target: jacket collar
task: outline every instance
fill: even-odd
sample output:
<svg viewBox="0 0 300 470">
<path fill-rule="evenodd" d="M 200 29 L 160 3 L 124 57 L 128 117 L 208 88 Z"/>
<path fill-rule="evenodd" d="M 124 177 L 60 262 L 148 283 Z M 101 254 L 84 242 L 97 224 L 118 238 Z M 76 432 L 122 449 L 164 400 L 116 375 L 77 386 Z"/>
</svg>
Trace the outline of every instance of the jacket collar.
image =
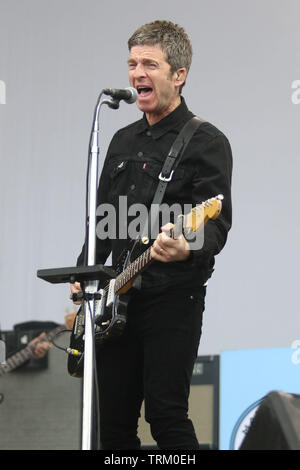
<svg viewBox="0 0 300 470">
<path fill-rule="evenodd" d="M 173 111 L 165 117 L 158 122 L 152 126 L 149 126 L 145 113 L 142 118 L 139 122 L 136 130 L 138 134 L 146 131 L 150 131 L 153 138 L 158 139 L 159 138 L 171 130 L 177 129 L 182 127 L 182 124 L 186 122 L 188 118 L 194 115 L 188 110 L 187 106 L 183 97 L 181 97 L 181 104 Z"/>
</svg>

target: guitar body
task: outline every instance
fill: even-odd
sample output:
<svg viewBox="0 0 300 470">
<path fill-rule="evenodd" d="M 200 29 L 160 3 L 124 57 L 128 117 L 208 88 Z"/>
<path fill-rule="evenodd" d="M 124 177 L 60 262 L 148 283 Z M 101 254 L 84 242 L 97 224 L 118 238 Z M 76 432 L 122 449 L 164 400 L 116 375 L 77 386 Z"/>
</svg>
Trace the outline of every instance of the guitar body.
<svg viewBox="0 0 300 470">
<path fill-rule="evenodd" d="M 120 337 L 124 330 L 127 318 L 127 308 L 129 300 L 129 295 L 116 295 L 112 304 L 104 305 L 107 300 L 105 293 L 103 293 L 100 301 L 96 303 L 95 310 L 94 335 L 96 348 L 99 349 L 103 347 L 107 341 L 112 341 Z M 71 376 L 79 378 L 83 377 L 83 364 L 84 350 L 85 316 L 83 308 L 81 306 L 77 313 L 73 327 L 70 340 L 70 347 L 71 351 L 68 356 L 68 371 Z"/>
<path fill-rule="evenodd" d="M 103 321 L 100 322 L 96 317 L 95 321 L 96 325 L 95 330 L 95 340 L 96 346 L 100 347 L 104 345 L 106 341 L 115 339 L 119 337 L 123 332 L 126 324 L 127 318 L 127 308 L 129 301 L 130 296 L 123 294 L 115 297 L 114 303 L 112 307 L 107 307 L 103 317 Z M 107 321 L 109 321 L 109 327 L 106 331 L 106 325 L 105 325 Z M 108 316 L 109 320 L 106 320 L 106 316 Z M 114 309 L 114 312 L 111 310 Z"/>
</svg>

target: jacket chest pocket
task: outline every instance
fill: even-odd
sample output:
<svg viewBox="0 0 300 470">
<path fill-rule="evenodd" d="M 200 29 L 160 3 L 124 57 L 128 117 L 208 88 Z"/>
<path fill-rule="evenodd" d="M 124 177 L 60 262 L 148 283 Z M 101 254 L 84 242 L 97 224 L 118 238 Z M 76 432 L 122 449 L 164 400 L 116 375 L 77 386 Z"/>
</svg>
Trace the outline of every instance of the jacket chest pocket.
<svg viewBox="0 0 300 470">
<path fill-rule="evenodd" d="M 133 161 L 123 160 L 119 160 L 111 163 L 109 170 L 110 184 L 108 197 L 109 201 L 114 205 L 118 204 L 120 196 L 127 196 L 127 204 L 132 204 L 135 202 L 140 202 L 141 196 L 141 189 L 143 186 L 140 182 L 137 174 L 136 167 L 136 163 Z"/>
<path fill-rule="evenodd" d="M 109 197 L 113 203 L 118 196 L 127 196 L 133 202 L 143 203 L 147 205 L 150 205 L 159 182 L 159 177 L 163 164 L 150 161 L 136 161 L 121 160 L 112 162 L 109 172 L 111 185 L 109 192 Z M 167 189 L 167 195 L 170 195 L 172 198 L 178 196 L 178 189 L 182 186 L 184 179 L 184 168 L 177 168 L 174 172 L 172 179 L 168 184 Z"/>
<path fill-rule="evenodd" d="M 122 162 L 117 162 L 111 165 L 109 173 L 112 180 L 114 180 L 125 171 L 128 163 L 127 161 L 120 161 Z"/>
<path fill-rule="evenodd" d="M 128 182 L 130 186 L 129 180 L 128 161 L 127 160 L 115 162 L 110 166 L 109 172 L 110 180 L 110 184 L 109 195 L 111 199 L 119 195 L 126 195 L 128 191 Z"/>
</svg>

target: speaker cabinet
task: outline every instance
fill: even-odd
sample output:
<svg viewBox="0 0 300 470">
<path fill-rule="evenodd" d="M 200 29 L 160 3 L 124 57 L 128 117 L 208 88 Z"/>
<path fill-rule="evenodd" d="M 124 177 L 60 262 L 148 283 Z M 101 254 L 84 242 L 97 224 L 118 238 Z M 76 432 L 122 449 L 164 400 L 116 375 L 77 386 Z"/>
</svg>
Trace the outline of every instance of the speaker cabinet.
<svg viewBox="0 0 300 470">
<path fill-rule="evenodd" d="M 53 346 L 48 353 L 47 364 L 43 363 L 43 367 L 35 368 L 29 365 L 20 368 L 10 372 L 0 378 L 0 450 L 73 450 L 80 449 L 81 419 L 81 408 L 82 404 L 81 393 L 82 384 L 80 379 L 76 379 L 69 376 L 67 370 L 67 354 Z"/>
<path fill-rule="evenodd" d="M 189 403 L 189 416 L 193 423 L 198 441 L 202 449 L 218 449 L 219 444 L 218 440 L 219 428 L 218 424 L 219 420 L 219 356 L 199 356 L 196 361 L 194 366 L 191 384 Z M 139 423 L 138 433 L 143 449 L 156 449 L 156 443 L 151 436 L 150 427 L 144 418 L 144 405 L 141 411 L 141 416 Z"/>
<path fill-rule="evenodd" d="M 286 393 L 279 391 L 272 391 L 263 398 L 253 418 L 247 433 L 240 447 L 240 450 L 300 450 L 300 395 Z"/>
</svg>

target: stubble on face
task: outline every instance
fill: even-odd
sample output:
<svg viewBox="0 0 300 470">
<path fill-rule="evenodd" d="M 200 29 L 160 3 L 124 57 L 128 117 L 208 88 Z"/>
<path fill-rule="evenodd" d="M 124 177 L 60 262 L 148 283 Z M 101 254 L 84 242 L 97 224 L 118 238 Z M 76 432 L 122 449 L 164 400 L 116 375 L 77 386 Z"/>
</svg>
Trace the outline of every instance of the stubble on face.
<svg viewBox="0 0 300 470">
<path fill-rule="evenodd" d="M 176 72 L 172 74 L 170 65 L 167 61 L 163 50 L 157 45 L 152 46 L 148 45 L 142 46 L 133 46 L 130 52 L 130 57 L 128 61 L 129 71 L 129 78 L 130 84 L 138 90 L 138 96 L 137 105 L 141 111 L 145 112 L 148 121 L 151 126 L 172 112 L 180 103 L 179 87 L 176 80 Z"/>
</svg>

